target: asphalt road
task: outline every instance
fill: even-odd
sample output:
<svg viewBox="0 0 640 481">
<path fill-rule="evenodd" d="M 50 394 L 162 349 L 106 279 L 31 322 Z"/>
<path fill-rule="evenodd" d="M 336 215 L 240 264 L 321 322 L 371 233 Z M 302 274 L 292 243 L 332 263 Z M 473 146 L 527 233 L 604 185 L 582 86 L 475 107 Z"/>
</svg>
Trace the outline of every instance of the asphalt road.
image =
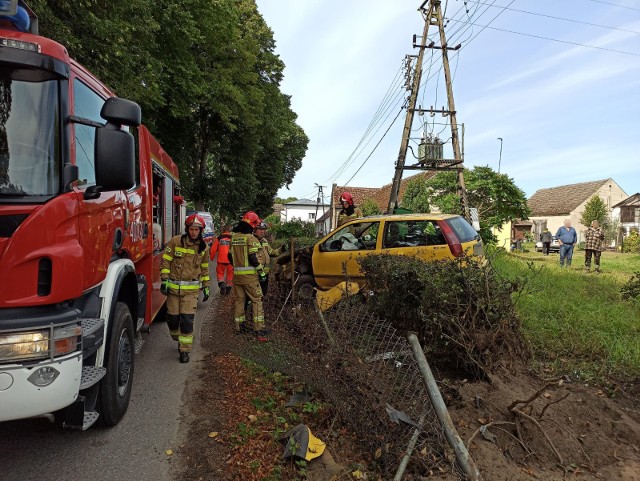
<svg viewBox="0 0 640 481">
<path fill-rule="evenodd" d="M 183 402 L 186 385 L 197 383 L 199 369 L 203 357 L 199 333 L 211 300 L 205 304 L 200 302 L 196 318 L 196 336 L 190 364 L 179 364 L 176 343 L 170 339 L 166 323 L 153 324 L 142 350 L 136 358 L 134 383 L 130 405 L 124 419 L 114 428 L 93 427 L 84 432 L 60 429 L 43 418 L 0 423 L 0 480 L 21 481 L 43 480 L 50 481 L 100 480 L 160 481 L 173 479 L 171 475 L 171 464 L 175 456 L 167 456 L 164 450 L 179 448 L 185 430 L 179 430 L 181 417 L 188 413 L 188 408 Z"/>
</svg>

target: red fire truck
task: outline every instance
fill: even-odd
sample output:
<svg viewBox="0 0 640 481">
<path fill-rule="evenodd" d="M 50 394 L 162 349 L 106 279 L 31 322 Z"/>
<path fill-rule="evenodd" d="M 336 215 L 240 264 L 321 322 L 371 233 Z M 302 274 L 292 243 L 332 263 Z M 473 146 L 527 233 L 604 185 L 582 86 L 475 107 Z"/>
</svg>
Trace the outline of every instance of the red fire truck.
<svg viewBox="0 0 640 481">
<path fill-rule="evenodd" d="M 64 426 L 87 430 L 99 417 L 105 425 L 116 425 L 124 415 L 129 403 L 134 373 L 134 359 L 143 342 L 142 335 L 162 310 L 165 298 L 160 293 L 160 264 L 164 244 L 175 234 L 182 231 L 185 212 L 179 190 L 177 166 L 142 124 L 140 106 L 118 97 L 71 57 L 63 46 L 37 34 L 37 18 L 21 0 L 0 0 L 0 421 L 42 416 L 61 421 Z"/>
</svg>

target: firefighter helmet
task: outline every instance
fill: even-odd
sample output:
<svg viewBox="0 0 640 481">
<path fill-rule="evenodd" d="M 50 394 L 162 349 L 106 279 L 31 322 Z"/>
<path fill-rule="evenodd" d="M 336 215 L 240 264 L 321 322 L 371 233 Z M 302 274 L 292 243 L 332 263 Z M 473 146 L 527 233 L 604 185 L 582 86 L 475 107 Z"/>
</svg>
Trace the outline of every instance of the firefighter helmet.
<svg viewBox="0 0 640 481">
<path fill-rule="evenodd" d="M 340 200 L 340 202 L 341 204 L 345 202 L 346 202 L 350 205 L 348 206 L 352 206 L 354 205 L 354 201 L 352 196 L 349 192 L 345 192 L 341 195 Z"/>
<path fill-rule="evenodd" d="M 262 221 L 258 215 L 254 212 L 253 211 L 249 211 L 244 214 L 242 221 L 248 224 L 254 229 L 259 225 Z"/>
<path fill-rule="evenodd" d="M 266 222 L 262 221 L 254 228 L 256 229 L 268 230 L 268 226 Z"/>
<path fill-rule="evenodd" d="M 192 214 L 186 218 L 185 225 L 186 229 L 187 229 L 192 226 L 198 227 L 202 230 L 204 230 L 205 224 L 204 218 L 201 216 L 197 214 Z"/>
</svg>

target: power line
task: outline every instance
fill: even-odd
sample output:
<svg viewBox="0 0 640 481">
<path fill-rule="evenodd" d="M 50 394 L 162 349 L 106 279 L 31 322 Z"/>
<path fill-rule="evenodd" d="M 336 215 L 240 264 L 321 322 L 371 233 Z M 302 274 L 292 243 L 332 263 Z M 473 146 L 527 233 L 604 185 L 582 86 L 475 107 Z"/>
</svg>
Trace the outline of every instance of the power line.
<svg viewBox="0 0 640 481">
<path fill-rule="evenodd" d="M 486 27 L 487 28 L 498 31 L 524 36 L 567 44 L 588 48 L 596 49 L 606 51 L 628 55 L 633 56 L 640 56 L 640 53 L 631 52 L 614 49 L 570 41 L 564 40 L 532 34 L 494 27 L 487 25 L 482 26 L 480 25 L 475 25 L 482 27 L 483 31 Z"/>
<path fill-rule="evenodd" d="M 633 30 L 605 25 L 588 22 L 564 17 L 560 17 L 546 14 L 513 8 L 507 7 L 503 7 L 507 10 L 516 12 L 523 13 L 530 15 L 537 16 L 579 24 L 608 29 L 625 32 L 636 34 L 640 35 L 640 32 Z M 481 3 L 474 0 L 466 0 L 467 2 L 474 3 Z M 501 8 L 501 6 L 497 5 L 490 5 L 496 8 Z"/>
<path fill-rule="evenodd" d="M 351 181 L 360 171 L 371 157 L 386 136 L 399 117 L 403 110 L 404 106 L 399 111 L 387 129 L 367 157 L 362 163 L 356 171 L 351 177 L 345 184 L 347 187 Z"/>
<path fill-rule="evenodd" d="M 640 8 L 626 6 L 602 0 L 588 0 L 595 3 L 599 3 L 616 7 L 621 8 L 632 10 L 640 12 Z"/>
</svg>

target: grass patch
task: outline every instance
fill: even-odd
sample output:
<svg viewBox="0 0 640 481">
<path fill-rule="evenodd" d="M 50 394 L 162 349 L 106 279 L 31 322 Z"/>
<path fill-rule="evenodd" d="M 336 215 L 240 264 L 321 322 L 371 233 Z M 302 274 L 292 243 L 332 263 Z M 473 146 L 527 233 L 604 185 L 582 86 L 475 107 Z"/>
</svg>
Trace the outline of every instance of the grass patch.
<svg viewBox="0 0 640 481">
<path fill-rule="evenodd" d="M 640 256 L 636 255 L 605 252 L 602 260 L 603 274 L 583 273 L 584 254 L 577 251 L 571 269 L 561 269 L 558 265 L 558 255 L 544 257 L 538 253 L 525 253 L 515 257 L 500 253 L 494 260 L 495 268 L 509 279 L 529 277 L 524 292 L 515 295 L 517 312 L 522 321 L 526 339 L 531 346 L 537 360 L 554 365 L 557 369 L 565 372 L 569 370 L 583 379 L 612 377 L 627 379 L 640 376 L 640 305 L 636 302 L 621 300 L 620 289 L 636 270 L 640 270 Z M 542 258 L 542 262 L 530 262 L 536 258 Z"/>
</svg>

